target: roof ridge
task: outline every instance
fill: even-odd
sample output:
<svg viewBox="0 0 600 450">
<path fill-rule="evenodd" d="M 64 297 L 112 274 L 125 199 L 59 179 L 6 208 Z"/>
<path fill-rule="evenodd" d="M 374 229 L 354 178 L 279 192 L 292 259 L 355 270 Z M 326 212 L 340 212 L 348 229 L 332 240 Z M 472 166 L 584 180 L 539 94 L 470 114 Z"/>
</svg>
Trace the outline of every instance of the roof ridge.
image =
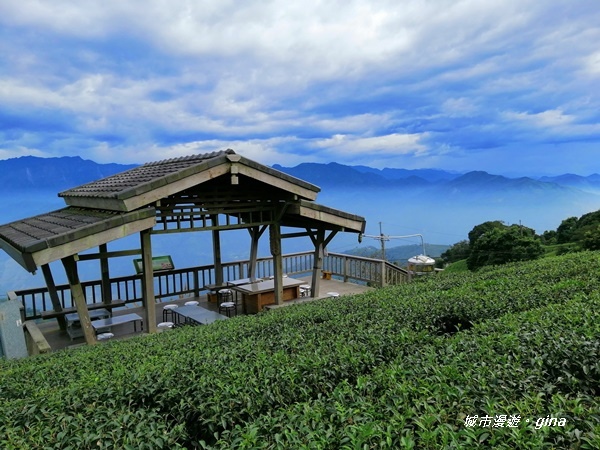
<svg viewBox="0 0 600 450">
<path fill-rule="evenodd" d="M 147 167 L 157 165 L 164 165 L 166 164 L 184 162 L 198 160 L 204 160 L 214 158 L 219 156 L 235 154 L 235 151 L 231 149 L 225 149 L 227 150 L 214 151 L 209 153 L 199 154 L 195 154 L 178 157 L 145 163 L 141 167 Z"/>
</svg>

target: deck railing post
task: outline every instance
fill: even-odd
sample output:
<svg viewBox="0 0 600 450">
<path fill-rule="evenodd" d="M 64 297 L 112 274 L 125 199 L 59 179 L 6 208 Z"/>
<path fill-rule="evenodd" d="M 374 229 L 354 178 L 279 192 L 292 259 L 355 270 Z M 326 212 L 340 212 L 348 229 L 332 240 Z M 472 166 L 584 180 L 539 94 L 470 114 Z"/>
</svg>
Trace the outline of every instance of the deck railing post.
<svg viewBox="0 0 600 450">
<path fill-rule="evenodd" d="M 348 276 L 349 274 L 349 264 L 350 262 L 348 257 L 344 256 L 343 258 L 344 270 L 343 278 L 344 282 L 347 282 L 349 278 Z"/>
<path fill-rule="evenodd" d="M 194 292 L 194 297 L 199 297 L 200 295 L 199 269 L 195 268 L 193 271 Z"/>
</svg>

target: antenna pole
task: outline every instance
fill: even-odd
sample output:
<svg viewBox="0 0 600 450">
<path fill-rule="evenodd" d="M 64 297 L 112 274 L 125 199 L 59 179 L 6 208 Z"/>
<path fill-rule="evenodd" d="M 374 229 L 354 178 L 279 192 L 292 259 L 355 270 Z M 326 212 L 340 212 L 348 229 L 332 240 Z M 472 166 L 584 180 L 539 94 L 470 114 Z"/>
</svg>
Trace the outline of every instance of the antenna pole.
<svg viewBox="0 0 600 450">
<path fill-rule="evenodd" d="M 380 235 L 370 235 L 362 234 L 361 237 L 367 237 L 375 239 L 381 241 L 381 246 L 382 260 L 385 260 L 386 257 L 385 252 L 385 241 L 392 239 L 402 239 L 406 238 L 419 237 L 421 240 L 422 253 L 425 257 L 426 255 L 424 241 L 422 234 L 416 234 L 397 236 L 389 236 L 384 234 L 382 230 L 382 222 L 379 222 L 380 230 Z"/>
<path fill-rule="evenodd" d="M 380 237 L 382 256 L 382 260 L 384 261 L 386 260 L 385 251 L 385 240 L 384 235 L 382 231 L 382 222 L 379 222 L 380 232 Z"/>
</svg>

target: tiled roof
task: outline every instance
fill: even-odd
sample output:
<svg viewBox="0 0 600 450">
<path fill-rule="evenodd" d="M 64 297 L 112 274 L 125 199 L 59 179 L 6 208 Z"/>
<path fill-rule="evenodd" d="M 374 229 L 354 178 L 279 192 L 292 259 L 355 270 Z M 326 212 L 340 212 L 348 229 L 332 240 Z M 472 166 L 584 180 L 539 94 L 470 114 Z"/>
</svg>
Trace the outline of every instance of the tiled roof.
<svg viewBox="0 0 600 450">
<path fill-rule="evenodd" d="M 65 197 L 91 197 L 114 198 L 125 198 L 136 193 L 141 186 L 146 186 L 149 190 L 168 183 L 170 179 L 180 175 L 184 176 L 192 169 L 200 164 L 206 163 L 212 160 L 221 160 L 221 157 L 236 154 L 232 149 L 227 150 L 188 156 L 147 163 L 140 166 L 103 179 L 61 192 L 58 196 Z"/>
<path fill-rule="evenodd" d="M 17 221 L 0 226 L 0 242 L 5 241 L 15 248 L 22 252 L 33 252 L 55 246 L 117 226 L 142 218 L 155 216 L 155 211 L 151 208 L 131 213 L 122 213 L 100 210 L 94 210 L 71 207 L 70 207 Z"/>
</svg>

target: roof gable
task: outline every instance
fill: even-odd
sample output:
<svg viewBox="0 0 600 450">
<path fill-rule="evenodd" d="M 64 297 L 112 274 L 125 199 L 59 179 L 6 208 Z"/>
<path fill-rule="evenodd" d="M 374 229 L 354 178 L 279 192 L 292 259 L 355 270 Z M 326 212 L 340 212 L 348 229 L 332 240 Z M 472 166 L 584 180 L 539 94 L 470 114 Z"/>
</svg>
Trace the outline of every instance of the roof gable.
<svg viewBox="0 0 600 450">
<path fill-rule="evenodd" d="M 287 191 L 299 198 L 314 200 L 320 189 L 316 186 L 237 155 L 232 149 L 227 150 L 148 163 L 118 174 L 59 193 L 68 205 L 89 208 L 95 208 L 116 211 L 131 211 L 145 206 L 149 206 L 166 197 L 202 184 L 210 180 L 227 175 L 231 176 L 230 184 L 236 184 L 239 175 L 251 177 L 276 188 Z"/>
</svg>

